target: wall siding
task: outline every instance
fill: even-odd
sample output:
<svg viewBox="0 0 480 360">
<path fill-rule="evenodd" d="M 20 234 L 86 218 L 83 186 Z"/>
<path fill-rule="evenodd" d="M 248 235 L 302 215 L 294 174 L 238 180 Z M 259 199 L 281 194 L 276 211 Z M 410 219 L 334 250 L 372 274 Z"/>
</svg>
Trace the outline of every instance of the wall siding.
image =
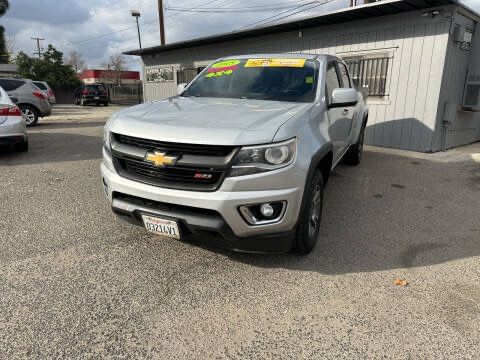
<svg viewBox="0 0 480 360">
<path fill-rule="evenodd" d="M 447 149 L 474 142 L 480 140 L 480 113 L 476 112 L 466 112 L 461 109 L 463 98 L 465 85 L 465 81 L 469 69 L 475 74 L 480 74 L 480 41 L 479 26 L 474 21 L 459 13 L 456 13 L 452 29 L 452 33 L 455 25 L 465 26 L 472 30 L 476 30 L 472 45 L 472 50 L 468 51 L 460 49 L 459 45 L 453 42 L 449 42 L 446 61 L 439 108 L 443 110 L 447 105 L 452 107 L 456 110 L 451 118 L 441 112 L 437 120 L 437 126 L 438 130 L 435 137 L 433 147 L 437 150 L 441 150 L 443 146 Z M 444 131 L 442 125 L 444 118 L 448 118 L 449 124 L 448 128 Z M 446 131 L 446 135 L 442 134 Z"/>
<path fill-rule="evenodd" d="M 143 56 L 145 68 L 160 66 L 172 66 L 176 69 L 183 67 L 204 66 L 219 57 L 253 53 L 301 52 L 345 56 L 351 53 L 367 51 L 387 52 L 392 55 L 387 82 L 389 96 L 381 99 L 369 99 L 369 121 L 366 133 L 366 144 L 420 151 L 430 151 L 435 150 L 432 146 L 437 124 L 439 99 L 449 35 L 450 19 L 441 17 L 433 19 L 422 17 L 420 12 L 412 12 L 407 15 L 384 16 L 373 21 L 365 20 L 304 30 L 300 39 L 297 32 L 293 32 L 188 49 L 174 50 L 154 56 Z M 157 84 L 145 83 L 145 100 L 153 100 L 175 95 L 176 91 L 176 83 Z"/>
</svg>

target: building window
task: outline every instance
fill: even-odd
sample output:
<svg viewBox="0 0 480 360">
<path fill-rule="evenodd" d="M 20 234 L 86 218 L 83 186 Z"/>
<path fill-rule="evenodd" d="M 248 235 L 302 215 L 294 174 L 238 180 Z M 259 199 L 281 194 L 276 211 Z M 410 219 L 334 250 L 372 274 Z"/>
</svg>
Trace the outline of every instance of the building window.
<svg viewBox="0 0 480 360">
<path fill-rule="evenodd" d="M 469 51 L 470 50 L 471 50 L 473 35 L 473 31 L 469 29 L 465 29 L 465 31 L 463 37 L 463 41 L 460 42 L 460 49 Z"/>
<path fill-rule="evenodd" d="M 163 68 L 151 68 L 146 70 L 146 78 L 147 82 L 170 82 L 174 81 L 174 77 L 173 68 L 167 67 Z"/>
<path fill-rule="evenodd" d="M 344 59 L 348 66 L 354 87 L 359 88 L 363 88 L 368 96 L 384 97 L 389 95 L 387 89 L 387 77 L 391 58 L 386 56 L 380 56 L 360 56 L 345 58 Z"/>
<path fill-rule="evenodd" d="M 188 83 L 190 83 L 197 75 L 199 73 L 197 68 L 184 68 L 186 69 L 178 70 L 177 73 L 177 84 Z"/>
</svg>

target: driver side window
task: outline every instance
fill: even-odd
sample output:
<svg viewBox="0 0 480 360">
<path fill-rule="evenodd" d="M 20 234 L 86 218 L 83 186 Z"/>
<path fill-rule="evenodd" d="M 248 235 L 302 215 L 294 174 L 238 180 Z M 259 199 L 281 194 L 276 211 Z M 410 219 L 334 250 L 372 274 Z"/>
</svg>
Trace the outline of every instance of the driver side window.
<svg viewBox="0 0 480 360">
<path fill-rule="evenodd" d="M 334 62 L 332 62 L 328 64 L 326 75 L 326 90 L 327 102 L 329 105 L 332 98 L 333 92 L 336 88 L 340 88 L 340 83 L 336 68 Z"/>
</svg>

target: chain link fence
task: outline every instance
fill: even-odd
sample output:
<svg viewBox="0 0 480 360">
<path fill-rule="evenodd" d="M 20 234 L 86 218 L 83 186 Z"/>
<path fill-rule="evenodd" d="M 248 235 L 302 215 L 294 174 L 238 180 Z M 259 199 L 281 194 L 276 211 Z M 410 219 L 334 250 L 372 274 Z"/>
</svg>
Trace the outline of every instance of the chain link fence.
<svg viewBox="0 0 480 360">
<path fill-rule="evenodd" d="M 143 102 L 143 88 L 141 84 L 137 84 L 133 85 L 123 85 L 119 86 L 115 85 L 109 85 L 109 91 L 110 99 L 111 103 L 123 105 L 134 105 L 139 104 Z"/>
</svg>

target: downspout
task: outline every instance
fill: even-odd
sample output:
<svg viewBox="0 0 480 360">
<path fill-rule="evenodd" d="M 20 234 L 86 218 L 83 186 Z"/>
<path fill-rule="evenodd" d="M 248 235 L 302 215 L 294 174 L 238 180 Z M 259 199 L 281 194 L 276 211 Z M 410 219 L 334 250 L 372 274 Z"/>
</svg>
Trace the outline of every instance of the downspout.
<svg viewBox="0 0 480 360">
<path fill-rule="evenodd" d="M 448 145 L 448 132 L 450 127 L 452 123 L 453 117 L 455 116 L 456 108 L 455 104 L 451 102 L 445 102 L 442 120 L 442 128 L 441 145 L 441 149 L 443 152 L 447 151 Z"/>
<path fill-rule="evenodd" d="M 441 127 L 441 151 L 446 152 L 448 148 L 448 137 L 449 129 L 452 123 L 455 118 L 457 110 L 455 104 L 449 101 L 445 101 L 444 106 Z M 451 16 L 447 16 L 444 18 L 450 19 L 450 23 L 448 41 L 446 52 L 446 60 L 444 66 L 442 77 L 442 85 L 445 75 L 445 67 L 448 65 L 446 61 L 450 61 L 449 56 L 451 49 L 451 35 L 453 32 L 455 24 L 454 20 L 456 15 L 452 14 Z"/>
</svg>

